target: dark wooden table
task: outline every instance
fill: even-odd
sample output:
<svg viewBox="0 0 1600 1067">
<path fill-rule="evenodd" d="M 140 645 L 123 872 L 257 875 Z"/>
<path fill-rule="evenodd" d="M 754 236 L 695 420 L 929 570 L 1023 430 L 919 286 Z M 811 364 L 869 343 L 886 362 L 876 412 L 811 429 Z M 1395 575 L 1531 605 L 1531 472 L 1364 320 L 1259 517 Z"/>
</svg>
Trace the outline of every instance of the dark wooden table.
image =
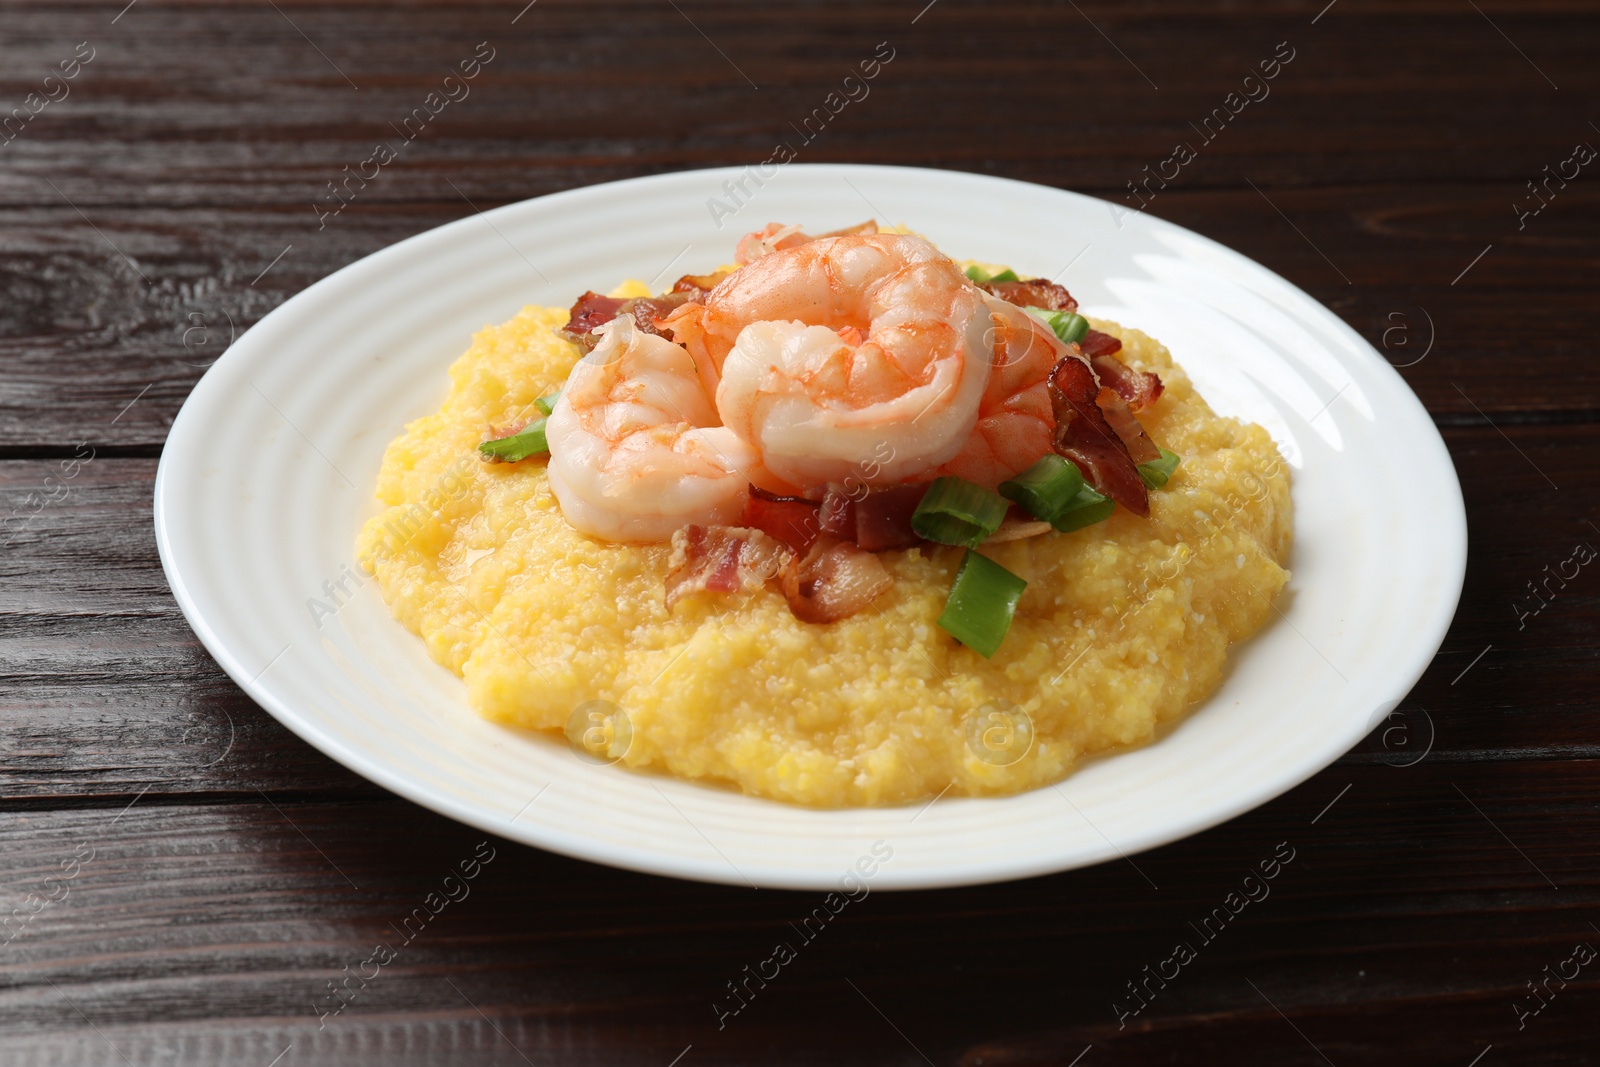
<svg viewBox="0 0 1600 1067">
<path fill-rule="evenodd" d="M 1582 962 L 1600 945 L 1599 568 L 1570 564 L 1578 544 L 1599 545 L 1600 384 L 1594 359 L 1600 262 L 1600 161 L 1578 166 L 1574 146 L 1600 144 L 1600 5 L 1569 0 L 1292 0 L 751 5 L 703 0 L 472 6 L 95 0 L 0 7 L 0 510 L 0 947 L 0 1061 L 9 1064 L 796 1064 L 1572 1064 L 1600 1062 L 1600 964 Z M 894 60 L 799 153 L 804 160 L 902 163 L 1000 174 L 1119 199 L 1186 141 L 1198 151 L 1147 208 L 1257 258 L 1322 299 L 1389 356 L 1428 407 L 1452 451 L 1468 501 L 1472 553 L 1463 602 L 1441 652 L 1396 719 L 1309 783 L 1232 823 L 1137 859 L 1054 876 L 964 890 L 870 895 L 719 1031 L 712 1006 L 814 903 L 810 895 L 697 885 L 610 870 L 501 841 L 472 887 L 367 984 L 344 980 L 483 836 L 385 793 L 294 738 L 233 686 L 202 649 L 167 591 L 152 536 L 151 485 L 169 423 L 228 335 L 342 264 L 481 207 L 631 175 L 764 160 L 883 41 Z M 327 184 L 362 162 L 482 41 L 494 54 L 477 79 L 334 218 Z M 1134 1016 L 1130 992 L 1282 842 L 1295 861 Z M 1294 59 L 1207 144 L 1196 128 L 1281 47 Z M 327 1019 L 332 982 L 359 992 Z"/>
</svg>

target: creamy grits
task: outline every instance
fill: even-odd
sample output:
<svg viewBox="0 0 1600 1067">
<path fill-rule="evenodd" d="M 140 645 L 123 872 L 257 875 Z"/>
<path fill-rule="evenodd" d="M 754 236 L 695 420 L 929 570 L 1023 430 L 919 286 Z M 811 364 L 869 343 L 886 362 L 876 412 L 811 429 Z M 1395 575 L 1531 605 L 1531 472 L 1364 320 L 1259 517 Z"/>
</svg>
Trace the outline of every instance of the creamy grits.
<svg viewBox="0 0 1600 1067">
<path fill-rule="evenodd" d="M 1151 493 L 1149 519 L 1117 510 L 1109 520 L 1080 530 L 985 546 L 985 554 L 1028 581 L 1009 634 L 991 660 L 965 647 L 936 625 L 963 550 L 935 545 L 881 553 L 894 582 L 866 611 L 826 625 L 798 621 L 775 589 L 735 598 L 689 597 L 668 613 L 662 595 L 672 546 L 605 543 L 578 533 L 563 519 L 541 462 L 480 463 L 478 442 L 563 384 L 580 352 L 559 335 L 567 310 L 529 306 L 507 323 L 482 329 L 450 370 L 450 392 L 438 411 L 410 424 L 387 449 L 376 489 L 383 510 L 365 525 L 357 550 L 397 619 L 422 638 L 431 657 L 464 678 L 470 705 L 489 721 L 560 733 L 580 706 L 605 700 L 627 716 L 620 763 L 733 786 L 756 796 L 821 807 L 901 804 L 938 795 L 1002 795 L 1056 782 L 1086 756 L 1149 741 L 1218 687 L 1231 645 L 1261 628 L 1286 580 L 1292 529 L 1287 467 L 1264 429 L 1213 414 L 1159 342 L 1106 321 L 1091 325 L 1123 340 L 1122 361 L 1160 376 L 1166 391 L 1139 419 L 1153 438 L 1183 457 L 1166 490 Z M 612 295 L 648 296 L 641 283 L 627 283 Z"/>
</svg>

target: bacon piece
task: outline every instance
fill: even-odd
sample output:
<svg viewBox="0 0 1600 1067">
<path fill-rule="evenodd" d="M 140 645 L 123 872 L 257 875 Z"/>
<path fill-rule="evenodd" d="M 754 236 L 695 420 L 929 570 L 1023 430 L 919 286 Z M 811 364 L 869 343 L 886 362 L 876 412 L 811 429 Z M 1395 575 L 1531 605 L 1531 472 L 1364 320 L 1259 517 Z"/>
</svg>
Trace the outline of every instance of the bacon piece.
<svg viewBox="0 0 1600 1067">
<path fill-rule="evenodd" d="M 703 295 L 697 290 L 677 291 L 658 297 L 636 298 L 613 298 L 589 291 L 580 296 L 569 312 L 569 321 L 562 329 L 563 336 L 576 344 L 585 352 L 591 351 L 598 342 L 594 329 L 611 321 L 619 314 L 630 313 L 642 332 L 663 335 L 656 321 L 683 304 Z"/>
<path fill-rule="evenodd" d="M 911 527 L 910 518 L 929 487 L 930 482 L 869 489 L 858 485 L 851 490 L 839 485 L 830 485 L 823 496 L 818 517 L 821 533 L 836 540 L 853 542 L 869 552 L 905 548 L 922 543 Z"/>
<path fill-rule="evenodd" d="M 783 589 L 794 617 L 806 622 L 826 623 L 847 617 L 866 607 L 892 585 L 892 578 L 876 555 L 850 543 L 821 536 L 803 558 L 791 557 L 782 574 Z"/>
<path fill-rule="evenodd" d="M 670 292 L 677 293 L 708 292 L 731 273 L 731 271 L 719 271 L 706 275 L 686 275 L 679 278 Z"/>
<path fill-rule="evenodd" d="M 1096 398 L 1096 404 L 1101 410 L 1110 426 L 1126 447 L 1130 457 L 1137 464 L 1151 462 L 1160 458 L 1160 450 L 1149 438 L 1123 398 L 1112 388 L 1102 386 Z"/>
<path fill-rule="evenodd" d="M 791 496 L 780 496 L 751 484 L 742 517 L 744 525 L 757 529 L 786 544 L 799 553 L 804 553 L 816 539 L 821 531 L 819 502 Z"/>
<path fill-rule="evenodd" d="M 689 525 L 675 532 L 672 541 L 673 551 L 666 580 L 665 602 L 669 612 L 684 597 L 700 592 L 724 594 L 754 592 L 763 587 L 768 580 L 779 577 L 796 555 L 792 549 L 759 530 L 740 527 Z"/>
<path fill-rule="evenodd" d="M 698 592 L 722 594 L 756 592 L 772 579 L 778 579 L 794 616 L 806 622 L 825 623 L 844 618 L 864 608 L 891 585 L 893 580 L 877 556 L 851 543 L 820 536 L 803 555 L 760 530 L 743 527 L 689 525 L 675 533 L 666 584 L 666 606 L 669 612 L 683 598 Z"/>
<path fill-rule="evenodd" d="M 821 533 L 838 540 L 853 540 L 855 535 L 855 497 L 859 495 L 859 490 L 853 494 L 839 486 L 829 485 L 821 502 L 819 518 Z"/>
<path fill-rule="evenodd" d="M 1160 396 L 1164 387 L 1159 377 L 1153 373 L 1134 370 L 1112 355 L 1093 355 L 1090 361 L 1102 384 L 1111 387 L 1134 412 L 1140 411 L 1152 405 Z"/>
<path fill-rule="evenodd" d="M 629 301 L 625 299 L 608 297 L 593 291 L 586 291 L 576 300 L 569 313 L 569 320 L 563 328 L 565 332 L 576 334 L 588 334 L 596 327 L 612 320 Z"/>
<path fill-rule="evenodd" d="M 871 551 L 908 548 L 923 542 L 911 527 L 911 517 L 932 483 L 919 483 L 870 490 L 854 502 L 854 541 L 861 548 Z"/>
<path fill-rule="evenodd" d="M 1121 350 L 1122 344 L 1120 339 L 1112 335 L 1090 328 L 1078 343 L 1085 356 L 1089 357 L 1092 361 L 1097 357 L 1111 355 Z"/>
<path fill-rule="evenodd" d="M 1147 490 L 1126 445 L 1107 421 L 1105 414 L 1097 402 L 1101 389 L 1089 364 L 1075 355 L 1068 355 L 1059 361 L 1050 374 L 1050 390 L 1056 417 L 1055 451 L 1076 464 L 1089 482 L 1120 505 L 1141 516 L 1148 516 L 1149 510 Z"/>
<path fill-rule="evenodd" d="M 1019 307 L 1032 307 L 1069 312 L 1077 311 L 1078 303 L 1065 288 L 1049 280 L 1035 279 L 1012 282 L 990 282 L 978 283 L 978 287 L 988 293 Z"/>
</svg>

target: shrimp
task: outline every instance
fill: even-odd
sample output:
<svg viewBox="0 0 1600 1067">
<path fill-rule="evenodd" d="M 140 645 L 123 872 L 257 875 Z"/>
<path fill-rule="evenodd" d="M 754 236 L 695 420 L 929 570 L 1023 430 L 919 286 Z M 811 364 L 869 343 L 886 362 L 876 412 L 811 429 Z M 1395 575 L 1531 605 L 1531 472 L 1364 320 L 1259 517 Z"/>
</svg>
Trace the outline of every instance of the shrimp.
<svg viewBox="0 0 1600 1067">
<path fill-rule="evenodd" d="M 821 238 L 878 233 L 878 228 L 874 219 L 866 222 L 812 237 L 803 233 L 799 225 L 785 225 L 774 222 L 741 238 L 736 249 L 736 262 L 740 265 L 746 265 L 775 251 L 786 250 Z"/>
<path fill-rule="evenodd" d="M 798 225 L 784 225 L 774 222 L 762 229 L 745 235 L 737 244 L 735 262 L 742 266 L 746 265 L 773 252 L 799 246 L 812 240 L 803 233 Z"/>
<path fill-rule="evenodd" d="M 964 451 L 978 421 L 980 405 L 991 377 L 992 319 L 984 298 L 951 261 L 918 236 L 873 234 L 820 239 L 765 255 L 721 282 L 701 305 L 687 306 L 664 322 L 691 353 L 705 380 L 715 383 L 716 405 L 723 424 L 758 453 L 763 470 L 792 486 L 809 488 L 853 477 L 867 484 L 886 485 L 928 477 Z"/>
<path fill-rule="evenodd" d="M 939 469 L 938 474 L 962 477 L 991 489 L 1052 451 L 1055 419 L 1049 388 L 1050 371 L 1069 350 L 1044 323 L 1006 301 L 992 296 L 986 298 L 994 328 L 993 367 L 979 406 L 977 423 L 962 450 Z"/>
<path fill-rule="evenodd" d="M 597 329 L 602 342 L 575 365 L 546 424 L 549 483 L 568 522 L 580 532 L 613 542 L 656 542 L 669 540 L 675 531 L 688 524 L 736 524 L 748 496 L 748 471 L 757 464 L 753 449 L 720 423 L 708 389 L 684 349 L 663 337 L 642 332 L 630 315 L 622 315 Z"/>
</svg>

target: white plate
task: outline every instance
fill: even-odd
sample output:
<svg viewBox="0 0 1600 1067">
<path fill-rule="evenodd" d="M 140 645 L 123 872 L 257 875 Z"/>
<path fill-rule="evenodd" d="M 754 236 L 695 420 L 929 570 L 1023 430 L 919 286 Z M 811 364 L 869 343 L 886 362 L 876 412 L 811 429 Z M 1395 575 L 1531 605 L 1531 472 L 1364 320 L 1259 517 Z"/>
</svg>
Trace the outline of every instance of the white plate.
<svg viewBox="0 0 1600 1067">
<path fill-rule="evenodd" d="M 422 805 L 510 839 L 597 862 L 685 878 L 789 888 L 831 888 L 879 840 L 894 854 L 870 879 L 876 889 L 990 882 L 1074 868 L 1157 846 L 1224 822 L 1299 784 L 1358 742 L 1419 677 L 1444 636 L 1462 588 L 1466 543 L 1464 508 L 1451 460 L 1429 417 L 1397 372 L 1335 315 L 1271 271 L 1191 231 L 1078 194 L 971 174 L 885 167 L 791 165 L 729 197 L 745 170 L 706 170 L 631 180 L 543 197 L 462 219 L 379 252 L 311 286 L 242 335 L 196 386 L 171 429 L 156 481 L 155 518 L 161 556 L 175 596 L 198 635 L 228 674 L 287 727 L 349 768 Z M 587 287 L 604 291 L 626 276 L 663 282 L 729 260 L 738 235 L 776 219 L 826 231 L 871 216 L 925 233 L 949 254 L 1011 264 L 1024 273 L 1059 277 L 1091 313 L 1143 329 L 1167 344 L 1215 410 L 1264 424 L 1293 466 L 1296 542 L 1280 618 L 1238 650 L 1223 687 L 1164 741 L 1090 764 L 1060 785 L 1005 799 L 942 799 L 932 806 L 819 812 L 579 760 L 563 741 L 492 725 L 468 710 L 461 681 L 428 659 L 420 641 L 393 621 L 370 579 L 331 599 L 325 586 L 354 571 L 355 532 L 376 509 L 372 489 L 384 447 L 408 421 L 434 409 L 446 390 L 446 369 L 479 327 L 504 321 L 527 303 L 565 306 Z M 341 604 L 336 615 L 313 618 L 311 599 Z"/>
</svg>

